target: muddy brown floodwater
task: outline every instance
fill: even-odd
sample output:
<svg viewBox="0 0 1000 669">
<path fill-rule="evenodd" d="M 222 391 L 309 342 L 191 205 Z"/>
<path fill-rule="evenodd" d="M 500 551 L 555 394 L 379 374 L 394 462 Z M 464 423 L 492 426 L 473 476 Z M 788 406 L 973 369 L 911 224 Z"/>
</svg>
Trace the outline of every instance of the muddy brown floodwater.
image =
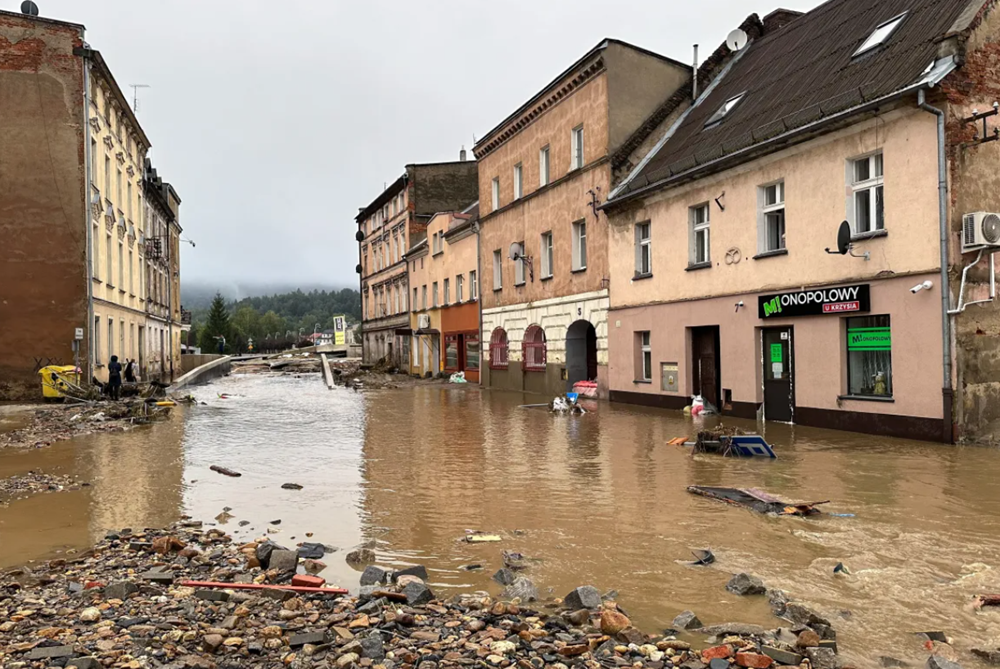
<svg viewBox="0 0 1000 669">
<path fill-rule="evenodd" d="M 38 450 L 0 452 L 0 477 L 35 469 L 51 473 L 70 473 L 94 485 L 79 491 L 38 495 L 0 509 L 0 567 L 90 544 L 111 528 L 161 526 L 185 513 L 208 521 L 231 506 L 226 529 L 243 538 L 277 527 L 277 542 L 320 541 L 341 549 L 326 557 L 328 580 L 355 588 L 358 574 L 343 562 L 347 549 L 374 539 L 382 565 L 426 564 L 436 591 L 498 589 L 488 578 L 501 565 L 501 549 L 519 551 L 533 560 L 528 574 L 543 591 L 559 597 L 581 583 L 620 591 L 619 600 L 639 626 L 651 632 L 665 627 L 684 609 L 693 609 L 706 624 L 731 621 L 776 625 L 763 598 L 738 598 L 723 589 L 732 572 L 747 571 L 827 614 L 838 631 L 842 655 L 861 666 L 875 666 L 883 653 L 919 663 L 927 656 L 913 632 L 942 630 L 954 638 L 964 665 L 974 666 L 969 647 L 1000 644 L 1000 612 L 970 610 L 973 595 L 1000 590 L 1000 469 L 996 450 L 953 447 L 769 424 L 765 434 L 780 455 L 777 461 L 696 456 L 664 442 L 697 430 L 690 420 L 677 413 L 606 404 L 583 416 L 554 416 L 542 409 L 518 408 L 539 398 L 466 387 L 430 386 L 363 393 L 327 389 L 317 377 L 233 376 L 193 391 L 205 405 L 186 408 L 166 422 L 129 433 L 92 435 Z M 687 494 L 686 486 L 752 486 L 800 500 L 833 500 L 826 510 L 855 517 L 779 518 L 763 516 Z M 691 548 L 711 546 L 719 560 L 710 568 L 685 567 Z M 501 534 L 501 543 L 470 545 L 459 540 L 468 528 Z M 242 472 L 242 478 L 228 478 L 208 470 L 214 463 Z M 832 574 L 838 561 L 850 567 L 850 577 Z M 280 489 L 289 481 L 304 486 L 300 492 Z M 468 564 L 483 564 L 482 571 L 464 571 Z"/>
</svg>

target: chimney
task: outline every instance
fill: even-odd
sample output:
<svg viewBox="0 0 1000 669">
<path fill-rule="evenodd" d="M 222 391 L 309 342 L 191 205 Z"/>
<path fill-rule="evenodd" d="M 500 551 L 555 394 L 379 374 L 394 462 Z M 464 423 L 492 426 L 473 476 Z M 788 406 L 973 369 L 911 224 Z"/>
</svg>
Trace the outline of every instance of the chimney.
<svg viewBox="0 0 1000 669">
<path fill-rule="evenodd" d="M 466 151 L 463 146 L 460 151 L 460 161 L 465 162 L 467 158 Z"/>
</svg>

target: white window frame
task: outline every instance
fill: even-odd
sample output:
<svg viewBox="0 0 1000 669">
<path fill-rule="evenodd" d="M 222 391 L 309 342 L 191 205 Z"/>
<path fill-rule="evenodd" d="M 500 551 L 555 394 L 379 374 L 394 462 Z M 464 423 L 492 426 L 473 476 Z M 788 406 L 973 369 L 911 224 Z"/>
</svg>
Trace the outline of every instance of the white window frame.
<svg viewBox="0 0 1000 669">
<path fill-rule="evenodd" d="M 462 274 L 460 274 L 455 276 L 456 296 L 456 303 L 462 303 L 463 297 L 464 278 Z"/>
<path fill-rule="evenodd" d="M 550 174 L 550 146 L 546 145 L 539 150 L 539 187 L 543 187 L 549 184 L 551 175 Z"/>
<path fill-rule="evenodd" d="M 772 253 L 786 250 L 785 236 L 786 232 L 785 193 L 785 180 L 779 180 L 758 187 L 758 253 Z M 771 219 L 776 216 L 780 217 L 780 238 L 777 246 L 771 247 Z M 775 202 L 768 202 L 769 192 L 773 188 L 775 193 Z"/>
<path fill-rule="evenodd" d="M 521 286 L 526 283 L 525 274 L 525 262 L 523 259 L 525 252 L 525 243 L 522 241 L 518 243 L 520 250 L 520 258 L 514 262 L 515 268 L 514 286 Z"/>
<path fill-rule="evenodd" d="M 711 262 L 710 233 L 710 203 L 706 202 L 689 208 L 690 227 L 690 259 L 691 265 L 700 265 Z M 704 257 L 699 257 L 698 250 L 698 240 L 699 236 L 704 236 Z M 698 213 L 704 211 L 704 220 L 699 221 Z"/>
<path fill-rule="evenodd" d="M 877 26 L 853 54 L 852 58 L 859 56 L 886 43 L 900 27 L 907 16 L 909 12 L 903 12 L 897 16 Z"/>
<path fill-rule="evenodd" d="M 635 277 L 649 276 L 652 273 L 651 262 L 651 221 L 647 221 L 636 223 L 635 228 Z"/>
<path fill-rule="evenodd" d="M 495 250 L 493 253 L 493 287 L 494 291 L 502 289 L 502 262 L 503 258 L 501 250 Z"/>
<path fill-rule="evenodd" d="M 884 194 L 884 154 L 880 150 L 869 155 L 853 158 L 847 164 L 848 180 L 851 191 L 848 207 L 848 219 L 851 224 L 852 234 L 856 236 L 876 233 L 885 229 Z M 859 213 L 859 196 L 863 193 L 867 193 L 868 202 L 867 211 L 869 227 L 863 231 L 860 227 Z M 859 181 L 857 175 L 858 165 L 867 162 L 868 178 Z M 879 221 L 880 202 L 882 217 Z"/>
<path fill-rule="evenodd" d="M 500 182 L 499 177 L 494 177 L 491 182 L 491 198 L 492 210 L 498 210 L 500 207 L 499 200 L 500 202 Z"/>
<path fill-rule="evenodd" d="M 640 381 L 648 382 L 652 381 L 651 331 L 639 331 L 640 355 Z"/>
<path fill-rule="evenodd" d="M 584 164 L 584 127 L 582 123 L 571 131 L 571 161 L 570 170 L 581 169 Z"/>
<path fill-rule="evenodd" d="M 572 271 L 584 271 L 587 267 L 587 244 L 586 240 L 587 234 L 586 225 L 586 219 L 582 219 L 572 223 Z"/>
<path fill-rule="evenodd" d="M 517 163 L 513 169 L 514 195 L 514 200 L 520 199 L 523 195 L 523 168 L 522 163 Z"/>
<path fill-rule="evenodd" d="M 478 281 L 477 272 L 474 270 L 469 272 L 470 294 L 470 300 L 478 300 Z"/>
<path fill-rule="evenodd" d="M 550 230 L 540 235 L 541 279 L 551 278 L 553 275 L 553 234 Z"/>
</svg>

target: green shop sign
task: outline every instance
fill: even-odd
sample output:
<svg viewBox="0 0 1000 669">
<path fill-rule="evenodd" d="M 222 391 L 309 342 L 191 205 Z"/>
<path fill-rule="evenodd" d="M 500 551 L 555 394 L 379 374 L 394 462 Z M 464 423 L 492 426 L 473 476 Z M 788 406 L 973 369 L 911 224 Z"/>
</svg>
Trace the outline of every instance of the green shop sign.
<svg viewBox="0 0 1000 669">
<path fill-rule="evenodd" d="M 854 328 L 848 329 L 848 351 L 887 351 L 891 350 L 891 339 L 890 328 Z"/>
</svg>

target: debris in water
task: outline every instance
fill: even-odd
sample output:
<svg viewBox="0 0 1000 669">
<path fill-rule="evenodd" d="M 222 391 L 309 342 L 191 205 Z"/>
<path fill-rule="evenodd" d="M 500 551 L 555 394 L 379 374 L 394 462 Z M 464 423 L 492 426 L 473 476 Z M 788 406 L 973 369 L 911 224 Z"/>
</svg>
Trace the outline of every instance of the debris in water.
<svg viewBox="0 0 1000 669">
<path fill-rule="evenodd" d="M 281 486 L 282 489 L 291 490 L 302 490 L 303 486 L 299 484 L 293 483 L 286 483 Z"/>
<path fill-rule="evenodd" d="M 464 540 L 469 543 L 476 543 L 499 542 L 503 540 L 501 536 L 493 534 L 487 534 L 475 533 L 465 536 Z"/>
<path fill-rule="evenodd" d="M 848 567 L 841 562 L 838 562 L 836 566 L 833 568 L 833 574 L 842 573 L 846 575 L 851 575 L 851 572 Z"/>
<path fill-rule="evenodd" d="M 233 470 L 224 467 L 213 465 L 210 468 L 211 470 L 230 477 L 241 477 L 242 474 Z"/>
<path fill-rule="evenodd" d="M 760 490 L 751 488 L 747 489 L 695 486 L 688 486 L 688 492 L 725 502 L 737 506 L 741 506 L 762 513 L 771 513 L 779 515 L 810 516 L 822 513 L 816 506 L 830 501 L 805 502 L 790 502 Z"/>
<path fill-rule="evenodd" d="M 702 566 L 714 563 L 716 559 L 713 553 L 710 549 L 692 549 L 692 553 L 696 559 L 695 561 L 687 564 L 693 566 Z"/>
</svg>

